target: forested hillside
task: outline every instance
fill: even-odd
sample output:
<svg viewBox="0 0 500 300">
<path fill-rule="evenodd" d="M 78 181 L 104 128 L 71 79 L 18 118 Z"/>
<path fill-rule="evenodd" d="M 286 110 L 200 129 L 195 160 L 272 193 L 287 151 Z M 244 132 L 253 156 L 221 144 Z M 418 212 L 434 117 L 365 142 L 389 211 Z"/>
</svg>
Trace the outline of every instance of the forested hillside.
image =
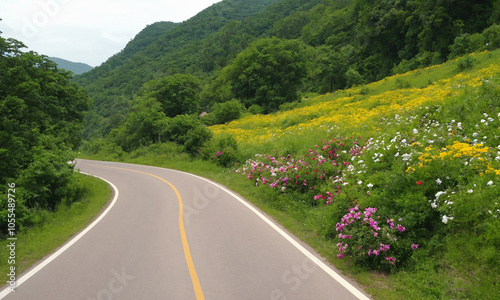
<svg viewBox="0 0 500 300">
<path fill-rule="evenodd" d="M 104 64 L 76 79 L 77 83 L 86 88 L 95 103 L 94 110 L 89 114 L 85 137 L 104 136 L 123 122 L 130 109 L 129 101 L 146 81 L 180 73 L 194 75 L 200 79 L 201 88 L 198 112 L 210 111 L 215 104 L 237 98 L 248 108 L 253 104 L 264 106 L 263 111 L 275 111 L 282 102 L 290 102 L 299 99 L 298 94 L 310 92 L 324 93 L 380 79 L 386 76 L 440 63 L 471 51 L 497 48 L 498 27 L 489 27 L 499 22 L 499 1 L 493 0 L 476 2 L 466 1 L 446 1 L 428 0 L 424 1 L 310 0 L 252 1 L 226 0 L 207 9 L 191 19 L 180 24 L 161 22 L 151 25 L 145 29 L 119 53 L 112 57 Z M 245 72 L 259 73 L 250 64 L 245 66 L 244 59 L 234 61 L 237 55 L 249 50 L 249 46 L 260 39 L 274 37 L 283 42 L 293 40 L 295 45 L 292 51 L 298 54 L 292 58 L 276 59 L 274 63 L 290 63 L 293 58 L 296 65 L 294 82 L 295 88 L 290 95 L 284 95 L 271 87 L 284 84 L 273 80 L 280 77 L 266 74 L 269 86 L 260 87 L 260 92 L 251 89 L 239 90 L 238 78 L 245 82 Z M 276 95 L 274 105 L 259 104 L 262 95 L 266 97 L 271 94 Z M 258 62 L 264 68 L 272 66 L 273 62 Z M 283 47 L 274 41 L 276 50 Z"/>
<path fill-rule="evenodd" d="M 200 57 L 212 57 L 204 49 L 210 42 L 208 37 L 222 30 L 229 24 L 238 22 L 258 12 L 267 5 L 278 0 L 229 0 L 213 5 L 187 21 L 179 24 L 168 22 L 160 22 L 150 25 L 142 31 L 128 44 L 124 50 L 110 58 L 105 63 L 80 77 L 76 79 L 77 83 L 86 88 L 94 101 L 94 108 L 88 116 L 88 124 L 85 137 L 104 135 L 123 121 L 124 117 L 128 111 L 128 102 L 144 83 L 150 80 L 168 75 L 180 73 L 188 73 L 207 76 L 201 69 Z M 241 50 L 249 44 L 247 37 L 243 35 L 237 49 Z"/>
</svg>

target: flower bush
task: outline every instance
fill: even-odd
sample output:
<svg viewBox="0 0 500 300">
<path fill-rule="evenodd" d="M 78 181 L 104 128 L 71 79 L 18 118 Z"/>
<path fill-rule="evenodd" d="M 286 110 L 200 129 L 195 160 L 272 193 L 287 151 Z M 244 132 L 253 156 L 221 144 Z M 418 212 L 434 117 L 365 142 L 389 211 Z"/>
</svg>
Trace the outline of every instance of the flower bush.
<svg viewBox="0 0 500 300">
<path fill-rule="evenodd" d="M 342 259 L 346 255 L 351 257 L 357 262 L 373 268 L 387 268 L 388 265 L 394 266 L 401 261 L 407 260 L 413 251 L 417 249 L 419 245 L 412 243 L 410 244 L 404 237 L 405 227 L 400 224 L 403 220 L 402 218 L 397 219 L 393 218 L 388 219 L 381 216 L 376 207 L 368 207 L 361 211 L 358 204 L 354 208 L 349 208 L 347 213 L 342 218 L 340 222 L 336 224 L 336 230 L 338 234 L 339 243 L 337 245 L 339 252 L 337 257 Z"/>
</svg>

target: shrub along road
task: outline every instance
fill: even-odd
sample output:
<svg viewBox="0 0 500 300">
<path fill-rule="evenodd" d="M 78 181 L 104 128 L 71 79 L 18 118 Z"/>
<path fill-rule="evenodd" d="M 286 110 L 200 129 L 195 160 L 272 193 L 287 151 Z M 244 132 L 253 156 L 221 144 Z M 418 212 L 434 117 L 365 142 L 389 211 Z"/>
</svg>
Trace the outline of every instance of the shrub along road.
<svg viewBox="0 0 500 300">
<path fill-rule="evenodd" d="M 232 299 L 369 299 L 351 282 L 343 278 L 311 249 L 286 232 L 245 201 L 225 188 L 200 177 L 177 171 L 160 168 L 127 164 L 79 160 L 75 169 L 103 178 L 115 185 L 115 200 L 99 221 L 88 231 L 64 251 L 57 252 L 48 265 L 43 263 L 20 278 L 16 292 L 8 294 L 5 299 Z"/>
</svg>

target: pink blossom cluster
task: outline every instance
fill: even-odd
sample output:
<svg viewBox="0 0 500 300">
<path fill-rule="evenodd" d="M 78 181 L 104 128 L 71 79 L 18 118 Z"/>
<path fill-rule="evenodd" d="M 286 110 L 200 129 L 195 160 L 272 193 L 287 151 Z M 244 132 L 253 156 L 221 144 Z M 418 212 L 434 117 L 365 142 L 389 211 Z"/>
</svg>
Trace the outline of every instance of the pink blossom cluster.
<svg viewBox="0 0 500 300">
<path fill-rule="evenodd" d="M 288 189 L 304 192 L 307 191 L 317 190 L 321 187 L 322 192 L 313 196 L 314 200 L 318 201 L 323 200 L 327 205 L 333 203 L 335 196 L 339 195 L 342 191 L 342 186 L 348 184 L 343 177 L 344 173 L 348 174 L 353 168 L 350 161 L 356 157 L 362 155 L 366 147 L 359 145 L 357 140 L 350 138 L 338 138 L 327 141 L 322 141 L 322 145 L 317 145 L 306 154 L 300 157 L 264 155 L 257 154 L 255 159 L 249 160 L 240 168 L 235 172 L 245 174 L 249 180 L 255 180 L 255 185 L 266 185 L 272 188 L 276 188 L 281 187 L 282 192 Z"/>
<path fill-rule="evenodd" d="M 405 233 L 406 229 L 403 225 L 394 223 L 394 219 L 389 219 L 386 221 L 387 225 L 382 229 L 377 221 L 381 217 L 375 214 L 377 213 L 377 207 L 368 207 L 363 210 L 359 209 L 359 204 L 354 207 L 348 209 L 347 213 L 342 217 L 341 221 L 336 224 L 336 229 L 339 239 L 349 239 L 352 243 L 356 243 L 357 239 L 361 239 L 364 243 L 370 240 L 369 236 L 372 235 L 370 244 L 371 242 L 380 240 L 379 233 L 383 232 L 383 238 L 390 241 L 395 241 L 398 239 L 392 235 L 395 232 Z M 351 253 L 357 248 L 357 252 L 361 251 L 361 255 L 374 256 L 379 256 L 381 253 L 391 251 L 391 246 L 387 243 L 378 243 L 377 248 L 373 249 L 373 243 L 371 247 L 367 244 L 358 246 L 359 244 L 353 249 L 351 247 Z M 346 253 L 347 245 L 343 241 L 337 244 L 340 254 L 336 256 L 339 258 L 343 258 Z M 359 229 L 357 231 L 355 226 L 352 230 L 350 226 L 358 221 L 361 228 L 367 226 L 371 230 Z M 397 258 L 390 256 L 384 258 L 392 264 L 396 262 Z M 417 250 L 418 244 L 412 244 L 411 247 L 413 250 Z M 362 249 L 364 248 L 369 250 L 367 251 Z M 367 234 L 368 236 L 363 236 Z"/>
</svg>

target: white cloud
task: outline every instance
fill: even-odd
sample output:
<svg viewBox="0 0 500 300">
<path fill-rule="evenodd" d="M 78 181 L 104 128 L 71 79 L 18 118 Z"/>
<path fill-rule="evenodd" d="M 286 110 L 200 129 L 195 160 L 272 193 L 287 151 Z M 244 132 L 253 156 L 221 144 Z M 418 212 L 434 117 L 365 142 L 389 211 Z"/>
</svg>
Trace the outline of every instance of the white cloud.
<svg viewBox="0 0 500 300">
<path fill-rule="evenodd" d="M 58 57 L 78 62 L 83 62 L 94 66 L 99 65 L 112 55 L 122 50 L 129 41 L 147 25 L 160 21 L 167 21 L 180 22 L 188 19 L 204 9 L 222 0 L 187 0 L 183 1 L 133 0 L 25 0 L 21 1 L 0 1 L 0 28 L 3 38 L 14 38 L 23 42 L 32 50 L 45 55 Z"/>
</svg>

